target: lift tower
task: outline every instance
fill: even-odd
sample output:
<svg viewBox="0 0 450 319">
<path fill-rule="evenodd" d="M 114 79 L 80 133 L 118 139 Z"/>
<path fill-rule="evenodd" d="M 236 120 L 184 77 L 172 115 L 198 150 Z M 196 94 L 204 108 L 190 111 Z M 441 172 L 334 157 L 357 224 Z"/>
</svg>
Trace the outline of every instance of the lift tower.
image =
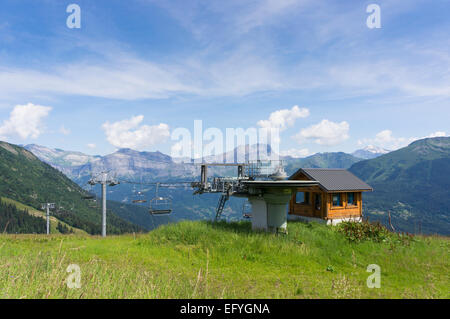
<svg viewBox="0 0 450 319">
<path fill-rule="evenodd" d="M 104 171 L 95 177 L 91 178 L 88 183 L 91 185 L 101 184 L 102 188 L 102 237 L 106 237 L 106 186 L 114 186 L 119 184 L 119 181 L 112 177 L 110 177 L 108 172 Z"/>
<path fill-rule="evenodd" d="M 46 232 L 48 236 L 50 233 L 50 209 L 54 209 L 55 207 L 55 203 L 44 203 L 41 205 L 42 209 L 46 210 Z"/>
</svg>

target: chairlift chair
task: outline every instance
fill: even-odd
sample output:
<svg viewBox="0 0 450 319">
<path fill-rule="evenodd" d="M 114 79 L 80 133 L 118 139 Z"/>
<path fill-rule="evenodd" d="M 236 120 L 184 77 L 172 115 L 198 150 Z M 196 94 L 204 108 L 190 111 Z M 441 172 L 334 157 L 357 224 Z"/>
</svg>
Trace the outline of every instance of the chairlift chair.
<svg viewBox="0 0 450 319">
<path fill-rule="evenodd" d="M 89 185 L 87 189 L 85 189 L 85 192 L 83 192 L 82 196 L 81 196 L 83 200 L 90 200 L 95 199 L 95 194 L 93 192 L 93 185 L 88 182 Z"/>
<path fill-rule="evenodd" d="M 88 206 L 92 208 L 97 208 L 97 199 L 95 198 L 91 200 L 90 199 Z"/>
<path fill-rule="evenodd" d="M 168 197 L 162 197 L 158 195 L 159 185 L 157 182 L 156 187 L 156 194 L 154 198 L 150 201 L 150 204 L 149 213 L 153 215 L 154 216 L 159 216 L 168 215 L 172 213 L 172 200 Z"/>
<path fill-rule="evenodd" d="M 92 194 L 90 193 L 86 195 L 81 196 L 83 197 L 81 198 L 88 201 L 88 206 L 92 208 L 96 208 L 97 206 L 97 198 L 95 194 Z"/>
<path fill-rule="evenodd" d="M 138 192 L 136 189 L 136 186 L 133 187 L 133 198 L 131 202 L 135 204 L 144 203 L 148 202 L 147 201 L 144 196 L 144 193 L 142 192 L 142 181 L 141 179 L 141 184 L 140 188 L 141 188 Z"/>
<path fill-rule="evenodd" d="M 247 199 L 243 204 L 242 209 L 242 217 L 246 219 L 250 219 L 252 216 L 251 212 L 252 208 L 250 203 Z"/>
<path fill-rule="evenodd" d="M 144 194 L 140 191 L 138 192 L 137 193 L 135 197 L 136 198 L 132 200 L 132 203 L 146 203 L 147 201 L 147 200 L 143 198 Z"/>
</svg>

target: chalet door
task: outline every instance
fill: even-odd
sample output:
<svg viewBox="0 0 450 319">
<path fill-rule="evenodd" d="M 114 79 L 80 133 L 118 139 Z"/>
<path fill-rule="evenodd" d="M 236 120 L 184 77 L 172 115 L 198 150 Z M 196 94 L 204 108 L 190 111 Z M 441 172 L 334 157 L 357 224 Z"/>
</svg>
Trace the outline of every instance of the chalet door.
<svg viewBox="0 0 450 319">
<path fill-rule="evenodd" d="M 321 211 L 322 207 L 321 193 L 314 193 L 314 199 L 313 206 L 314 216 L 317 217 L 322 217 Z"/>
</svg>

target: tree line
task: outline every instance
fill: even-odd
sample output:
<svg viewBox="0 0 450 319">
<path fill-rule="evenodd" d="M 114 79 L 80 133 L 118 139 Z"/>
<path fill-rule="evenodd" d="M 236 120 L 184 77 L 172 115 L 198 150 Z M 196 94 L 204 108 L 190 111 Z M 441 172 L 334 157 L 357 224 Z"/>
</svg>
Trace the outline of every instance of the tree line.
<svg viewBox="0 0 450 319">
<path fill-rule="evenodd" d="M 46 222 L 43 218 L 30 215 L 27 210 L 18 209 L 15 205 L 11 204 L 5 202 L 0 200 L 0 231 L 8 233 L 46 233 Z"/>
</svg>

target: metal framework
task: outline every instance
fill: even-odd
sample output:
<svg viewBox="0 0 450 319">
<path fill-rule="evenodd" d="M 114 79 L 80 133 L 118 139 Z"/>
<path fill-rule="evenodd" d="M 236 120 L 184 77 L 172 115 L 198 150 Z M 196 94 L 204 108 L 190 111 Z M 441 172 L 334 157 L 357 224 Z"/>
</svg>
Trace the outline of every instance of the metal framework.
<svg viewBox="0 0 450 319">
<path fill-rule="evenodd" d="M 229 164 L 217 163 L 209 163 L 201 164 L 201 175 L 200 182 L 194 182 L 190 185 L 195 189 L 194 194 L 213 193 L 220 193 L 222 194 L 217 205 L 216 210 L 215 221 L 220 218 L 226 202 L 230 196 L 248 197 L 249 193 L 249 186 L 248 182 L 257 181 L 279 181 L 288 177 L 284 171 L 282 160 L 257 160 L 244 163 Z M 207 174 L 209 166 L 233 166 L 237 167 L 237 176 L 233 177 L 214 177 L 209 180 Z M 249 214 L 242 215 L 248 218 Z"/>
<path fill-rule="evenodd" d="M 246 163 L 229 164 L 215 163 L 201 164 L 201 178 L 200 182 L 194 182 L 190 185 L 197 190 L 193 194 L 210 193 L 221 193 L 230 195 L 234 195 L 247 192 L 247 188 L 243 182 L 245 181 L 266 180 L 281 180 L 286 178 L 283 167 L 283 162 L 280 160 L 259 160 L 255 161 L 250 161 Z M 233 166 L 237 167 L 237 177 L 214 177 L 210 180 L 208 180 L 207 173 L 209 166 Z"/>
</svg>

